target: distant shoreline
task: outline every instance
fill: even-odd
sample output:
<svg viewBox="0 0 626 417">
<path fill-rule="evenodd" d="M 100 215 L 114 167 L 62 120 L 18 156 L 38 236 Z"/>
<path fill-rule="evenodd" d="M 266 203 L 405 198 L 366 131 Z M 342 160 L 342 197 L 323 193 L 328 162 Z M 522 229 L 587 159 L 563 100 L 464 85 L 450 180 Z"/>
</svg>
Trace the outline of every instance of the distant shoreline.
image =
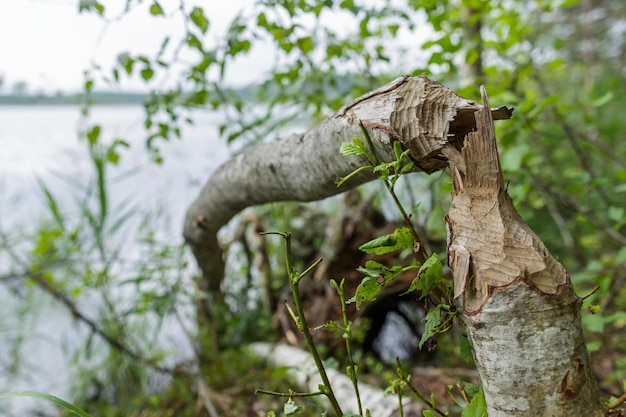
<svg viewBox="0 0 626 417">
<path fill-rule="evenodd" d="M 85 95 L 81 93 L 64 95 L 0 95 L 0 105 L 78 105 L 85 104 Z M 142 104 L 146 101 L 147 95 L 140 93 L 119 93 L 95 92 L 90 94 L 89 99 L 89 104 L 96 105 L 115 105 L 138 104 Z"/>
</svg>

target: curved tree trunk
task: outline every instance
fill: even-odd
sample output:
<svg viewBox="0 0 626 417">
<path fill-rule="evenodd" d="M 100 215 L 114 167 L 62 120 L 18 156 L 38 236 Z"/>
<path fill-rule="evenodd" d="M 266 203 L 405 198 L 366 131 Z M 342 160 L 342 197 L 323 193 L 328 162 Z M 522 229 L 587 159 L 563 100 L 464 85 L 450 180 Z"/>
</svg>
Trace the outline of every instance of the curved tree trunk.
<svg viewBox="0 0 626 417">
<path fill-rule="evenodd" d="M 466 327 L 481 380 L 490 417 L 509 416 L 538 416 L 583 417 L 605 415 L 590 367 L 579 313 L 582 301 L 574 292 L 569 276 L 561 264 L 553 258 L 543 244 L 516 212 L 505 188 L 496 146 L 495 133 L 484 88 L 482 92 L 485 109 L 476 113 L 477 131 L 469 134 L 460 150 L 452 149 L 461 163 L 450 162 L 454 186 L 451 208 L 446 219 L 449 233 L 449 262 L 454 272 L 455 299 Z"/>
<path fill-rule="evenodd" d="M 478 108 L 475 102 L 463 98 L 439 84 L 422 76 L 418 77 L 402 77 L 381 88 L 367 94 L 347 105 L 304 134 L 296 134 L 284 140 L 272 142 L 247 149 L 218 168 L 186 213 L 183 235 L 191 248 L 203 273 L 203 290 L 218 291 L 223 277 L 224 267 L 221 250 L 217 240 L 217 233 L 235 214 L 252 205 L 280 201 L 314 201 L 338 194 L 376 178 L 372 172 L 363 172 L 341 187 L 337 187 L 334 182 L 369 162 L 363 157 L 344 157 L 339 152 L 340 145 L 362 135 L 361 124 L 369 131 L 380 160 L 385 163 L 395 160 L 393 141 L 399 140 L 409 149 L 418 168 L 429 173 L 445 167 L 447 163 L 441 151 L 448 142 L 457 140 L 470 130 L 473 123 L 473 114 Z M 509 118 L 511 112 L 504 108 L 495 110 L 494 118 Z"/>
<path fill-rule="evenodd" d="M 361 158 L 340 156 L 340 144 L 361 135 L 361 124 L 369 131 L 380 160 L 388 162 L 395 159 L 392 142 L 399 141 L 409 150 L 416 166 L 427 173 L 450 166 L 454 187 L 452 206 L 446 219 L 450 234 L 449 262 L 454 271 L 455 298 L 470 339 L 483 386 L 490 416 L 554 416 L 583 417 L 603 415 L 582 334 L 579 310 L 582 301 L 575 295 L 568 275 L 516 212 L 505 190 L 496 147 L 493 120 L 511 117 L 512 110 L 505 107 L 490 111 L 484 94 L 484 109 L 425 77 L 403 77 L 352 102 L 306 133 L 249 149 L 222 165 L 208 182 L 187 212 L 183 233 L 202 269 L 201 288 L 209 293 L 219 293 L 224 271 L 222 253 L 216 237 L 219 229 L 238 212 L 251 205 L 275 201 L 312 201 L 330 196 L 374 179 L 374 174 L 364 172 L 339 189 L 334 182 L 368 162 Z"/>
</svg>

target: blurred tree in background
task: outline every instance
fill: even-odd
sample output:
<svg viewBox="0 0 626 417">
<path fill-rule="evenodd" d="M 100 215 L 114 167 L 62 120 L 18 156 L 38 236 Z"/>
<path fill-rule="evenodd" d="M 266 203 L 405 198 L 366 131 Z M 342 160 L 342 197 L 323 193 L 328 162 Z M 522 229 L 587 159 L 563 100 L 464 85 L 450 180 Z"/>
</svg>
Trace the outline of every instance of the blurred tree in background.
<svg viewBox="0 0 626 417">
<path fill-rule="evenodd" d="M 156 163 L 164 160 L 158 144 L 180 137 L 183 126 L 194 122 L 194 112 L 206 109 L 224 114 L 220 137 L 238 147 L 275 139 L 294 121 L 309 123 L 335 110 L 347 102 L 403 74 L 426 74 L 469 98 L 477 98 L 479 84 L 485 84 L 492 104 L 515 107 L 514 118 L 497 126 L 503 168 L 517 210 L 571 274 L 579 295 L 600 287 L 588 300 L 601 306 L 600 312 L 582 317 L 590 333 L 589 349 L 603 354 L 596 370 L 606 393 L 621 394 L 620 376 L 626 372 L 626 207 L 626 148 L 622 110 L 626 105 L 626 3 L 615 0 L 538 0 L 509 2 L 465 0 L 352 1 L 314 0 L 257 1 L 237 14 L 225 33 L 213 33 L 211 7 L 169 2 L 127 0 L 120 16 L 110 12 L 106 2 L 79 0 L 79 12 L 98 14 L 111 23 L 129 13 L 150 13 L 156 19 L 169 19 L 180 24 L 180 32 L 163 38 L 160 50 L 154 55 L 121 52 L 114 68 L 95 67 L 85 70 L 85 102 L 81 132 L 92 161 L 94 176 L 87 186 L 77 192 L 76 208 L 59 207 L 53 192 L 41 184 L 49 209 L 35 235 L 2 232 L 2 252 L 11 269 L 2 277 L 8 288 L 33 304 L 32 291 L 42 290 L 67 307 L 72 316 L 84 324 L 88 336 L 71 369 L 78 379 L 72 391 L 78 403 L 89 403 L 98 415 L 130 415 L 132 410 L 156 410 L 162 415 L 204 415 L 213 408 L 231 415 L 250 413 L 245 407 L 258 382 L 283 378 L 261 370 L 253 381 L 254 358 L 242 360 L 238 350 L 251 340 L 271 340 L 271 313 L 261 301 L 241 302 L 241 296 L 253 282 L 242 282 L 241 271 L 229 271 L 224 289 L 230 311 L 222 312 L 229 333 L 216 335 L 216 345 L 231 345 L 210 363 L 200 363 L 198 351 L 186 363 L 175 363 L 161 344 L 156 330 L 165 323 L 177 323 L 189 339 L 184 344 L 194 348 L 197 330 L 187 317 L 198 297 L 181 239 L 161 238 L 150 216 L 143 219 L 135 237 L 145 251 L 133 265 L 123 262 L 119 230 L 134 214 L 125 207 L 109 207 L 107 172 L 111 166 L 124 163 L 125 139 L 108 140 L 90 113 L 90 95 L 95 88 L 124 86 L 125 77 L 140 77 L 151 90 L 145 105 L 146 146 Z M 421 208 L 416 218 L 431 240 L 446 240 L 441 221 L 449 205 L 450 184 L 433 179 L 425 187 L 433 204 Z M 223 82 L 231 67 L 254 48 L 265 48 L 273 54 L 273 67 L 251 86 L 231 85 Z M 6 339 L 15 346 L 13 364 L 1 364 L 17 373 L 20 342 L 27 334 Z M 82 311 L 90 303 L 98 306 L 95 318 Z M 295 208 L 265 209 L 273 215 L 278 209 L 297 217 Z M 280 230 L 291 229 L 277 219 L 271 224 Z M 125 285 L 135 288 L 130 292 L 120 292 Z M 28 318 L 28 308 L 19 315 Z"/>
</svg>

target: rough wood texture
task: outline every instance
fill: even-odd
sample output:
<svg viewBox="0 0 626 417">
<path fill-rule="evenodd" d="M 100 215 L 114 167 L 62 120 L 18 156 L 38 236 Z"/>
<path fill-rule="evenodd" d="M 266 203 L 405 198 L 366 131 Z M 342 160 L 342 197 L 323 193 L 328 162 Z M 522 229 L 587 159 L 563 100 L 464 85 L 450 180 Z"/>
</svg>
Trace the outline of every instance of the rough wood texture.
<svg viewBox="0 0 626 417">
<path fill-rule="evenodd" d="M 450 147 L 445 151 L 449 158 L 454 187 L 451 208 L 446 219 L 449 233 L 449 262 L 454 271 L 455 298 L 468 332 L 484 391 L 490 417 L 509 416 L 542 416 L 583 417 L 604 415 L 590 368 L 579 315 L 581 301 L 574 292 L 567 272 L 551 255 L 539 239 L 518 215 L 505 189 L 496 144 L 494 129 L 486 95 L 483 89 L 484 109 L 476 113 L 476 131 L 468 134 L 461 149 Z"/>
<path fill-rule="evenodd" d="M 218 292 L 223 277 L 224 265 L 217 235 L 218 230 L 244 208 L 257 204 L 280 201 L 314 201 L 337 194 L 376 178 L 375 174 L 364 172 L 340 188 L 335 185 L 335 181 L 367 163 L 364 158 L 341 156 L 339 146 L 357 136 L 361 137 L 360 123 L 368 129 L 379 157 L 384 162 L 395 160 L 392 142 L 397 139 L 410 149 L 417 166 L 429 173 L 447 165 L 443 147 L 449 142 L 459 141 L 475 124 L 471 115 L 480 107 L 473 101 L 464 99 L 441 85 L 422 76 L 399 78 L 389 84 L 369 93 L 347 105 L 304 134 L 293 135 L 285 140 L 273 142 L 247 149 L 218 168 L 188 210 L 184 226 L 184 235 L 194 254 L 203 273 L 202 289 L 211 292 Z M 509 118 L 511 109 L 501 108 L 493 111 L 495 118 Z"/>
</svg>

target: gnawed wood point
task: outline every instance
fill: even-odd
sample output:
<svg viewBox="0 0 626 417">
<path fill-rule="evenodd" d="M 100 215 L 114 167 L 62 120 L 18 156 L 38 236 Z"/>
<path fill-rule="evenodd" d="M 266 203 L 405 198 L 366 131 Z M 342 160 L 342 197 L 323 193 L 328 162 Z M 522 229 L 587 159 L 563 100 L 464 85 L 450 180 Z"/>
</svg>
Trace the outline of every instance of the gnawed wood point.
<svg viewBox="0 0 626 417">
<path fill-rule="evenodd" d="M 450 211 L 446 219 L 450 233 L 448 253 L 450 265 L 454 271 L 455 297 L 464 296 L 464 307 L 468 313 L 476 311 L 486 300 L 494 289 L 505 287 L 520 280 L 546 294 L 555 294 L 560 286 L 568 282 L 567 272 L 549 253 L 541 241 L 518 215 L 505 188 L 498 154 L 493 121 L 486 92 L 481 88 L 483 107 L 475 113 L 476 130 L 468 133 L 460 149 L 447 149 L 447 153 L 454 186 Z"/>
<path fill-rule="evenodd" d="M 453 271 L 455 301 L 466 329 L 482 384 L 489 415 L 493 417 L 533 417 L 537 416 L 582 417 L 604 415 L 590 367 L 580 320 L 581 299 L 575 294 L 569 276 L 561 264 L 554 259 L 541 241 L 519 215 L 506 191 L 497 149 L 494 126 L 486 92 L 481 86 L 483 108 L 474 113 L 476 130 L 468 133 L 461 143 L 450 144 L 444 151 L 449 163 L 453 183 L 452 202 L 446 221 L 449 233 L 448 260 Z"/>
</svg>

